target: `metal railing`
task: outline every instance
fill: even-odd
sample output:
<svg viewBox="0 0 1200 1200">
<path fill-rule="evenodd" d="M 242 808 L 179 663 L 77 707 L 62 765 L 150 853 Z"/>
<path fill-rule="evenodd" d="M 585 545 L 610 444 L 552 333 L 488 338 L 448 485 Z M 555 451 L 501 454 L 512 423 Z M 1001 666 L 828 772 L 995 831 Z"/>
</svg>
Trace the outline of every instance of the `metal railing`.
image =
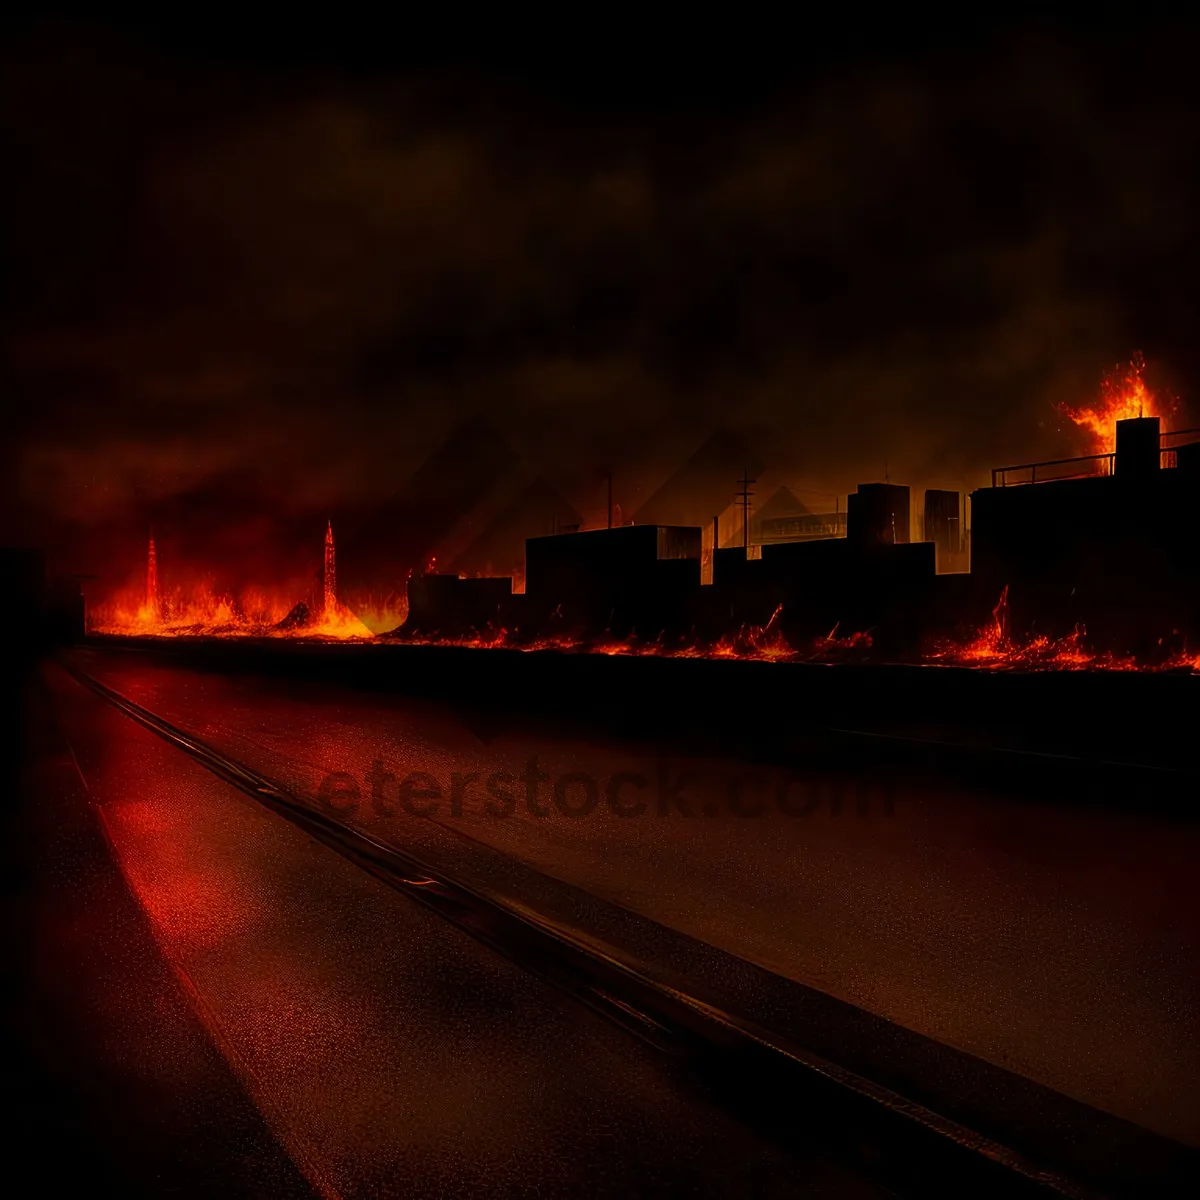
<svg viewBox="0 0 1200 1200">
<path fill-rule="evenodd" d="M 997 468 L 992 469 L 992 487 L 1014 486 L 1038 482 L 1037 473 L 1040 468 L 1060 467 L 1088 463 L 1098 464 L 1098 469 L 1083 469 L 1067 473 L 1054 473 L 1049 478 L 1043 477 L 1043 481 L 1083 478 L 1100 475 L 1111 475 L 1115 467 L 1115 452 Z M 1200 427 L 1161 432 L 1160 437 L 1160 467 L 1171 468 L 1176 466 L 1176 447 L 1165 445 L 1167 439 L 1200 434 Z M 1012 473 L 1029 471 L 1029 478 L 1011 480 L 1007 477 Z"/>
<path fill-rule="evenodd" d="M 1169 469 L 1177 466 L 1177 447 L 1165 445 L 1167 439 L 1185 436 L 1194 436 L 1200 433 L 1200 428 L 1188 428 L 1163 432 L 1160 436 L 1160 467 Z"/>
<path fill-rule="evenodd" d="M 1037 483 L 1037 471 L 1042 468 L 1065 466 L 1087 463 L 1096 463 L 1099 469 L 1074 471 L 1070 473 L 1056 473 L 1050 478 L 1054 480 L 1072 479 L 1111 474 L 1113 470 L 1115 453 L 1100 454 L 996 468 L 992 469 L 992 488 Z M 1008 480 L 1009 473 L 1030 471 L 1029 479 Z M 1043 482 L 1051 481 L 1043 477 Z"/>
<path fill-rule="evenodd" d="M 1188 428 L 1177 430 L 1165 431 L 1160 434 L 1160 446 L 1168 439 L 1181 436 L 1200 434 L 1200 428 Z M 1163 446 L 1164 450 L 1168 447 Z"/>
</svg>

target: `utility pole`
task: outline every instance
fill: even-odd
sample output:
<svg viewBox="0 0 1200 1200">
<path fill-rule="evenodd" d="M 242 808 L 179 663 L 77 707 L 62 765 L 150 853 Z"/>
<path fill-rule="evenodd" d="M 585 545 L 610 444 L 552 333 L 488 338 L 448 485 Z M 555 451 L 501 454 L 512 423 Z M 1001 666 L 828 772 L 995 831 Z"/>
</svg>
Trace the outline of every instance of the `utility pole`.
<svg viewBox="0 0 1200 1200">
<path fill-rule="evenodd" d="M 742 490 L 738 493 L 743 510 L 743 548 L 748 553 L 748 526 L 749 502 L 754 493 L 748 490 L 750 485 L 758 481 L 748 476 L 748 466 L 744 471 L 743 478 L 739 482 Z"/>
<path fill-rule="evenodd" d="M 610 531 L 613 526 L 612 478 L 612 473 L 610 469 L 607 475 L 607 526 Z"/>
</svg>

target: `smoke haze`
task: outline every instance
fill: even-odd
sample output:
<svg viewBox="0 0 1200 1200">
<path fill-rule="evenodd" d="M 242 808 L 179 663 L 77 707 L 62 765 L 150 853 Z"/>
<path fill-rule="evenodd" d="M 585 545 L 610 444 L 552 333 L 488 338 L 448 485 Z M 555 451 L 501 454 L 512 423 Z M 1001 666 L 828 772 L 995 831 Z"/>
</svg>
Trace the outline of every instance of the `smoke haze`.
<svg viewBox="0 0 1200 1200">
<path fill-rule="evenodd" d="M 1053 405 L 1086 401 L 1112 363 L 1143 349 L 1152 381 L 1188 399 L 1200 374 L 1194 340 L 1198 129 L 1188 45 L 1172 30 L 1136 37 L 1021 28 L 966 43 L 805 61 L 794 70 L 742 64 L 724 91 L 671 85 L 669 61 L 651 92 L 623 89 L 620 69 L 580 90 L 562 81 L 479 61 L 364 70 L 309 55 L 301 62 L 180 52 L 176 43 L 90 26 L 30 23 L 8 40 L 2 74 L 7 183 L 6 389 L 12 399 L 11 538 L 41 541 L 69 568 L 109 574 L 137 563 L 148 525 L 163 527 L 195 561 L 235 558 L 302 574 L 331 512 L 352 521 L 392 494 L 462 422 L 482 416 L 578 512 L 598 511 L 610 468 L 617 502 L 632 513 L 716 427 L 731 427 L 757 447 L 776 480 L 835 495 L 873 478 L 964 490 L 986 483 L 989 466 L 1083 451 Z"/>
</svg>

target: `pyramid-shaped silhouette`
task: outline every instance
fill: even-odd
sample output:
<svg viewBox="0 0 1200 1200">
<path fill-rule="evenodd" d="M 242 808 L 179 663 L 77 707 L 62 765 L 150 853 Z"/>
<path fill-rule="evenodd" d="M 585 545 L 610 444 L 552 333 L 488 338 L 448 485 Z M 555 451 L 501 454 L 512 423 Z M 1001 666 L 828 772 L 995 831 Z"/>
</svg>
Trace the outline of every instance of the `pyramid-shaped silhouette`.
<svg viewBox="0 0 1200 1200">
<path fill-rule="evenodd" d="M 540 477 L 520 492 L 516 498 L 495 517 L 449 567 L 450 572 L 465 574 L 493 573 L 505 576 L 525 562 L 525 539 L 565 530 L 580 523 L 580 514 Z"/>
<path fill-rule="evenodd" d="M 714 515 L 726 510 L 738 490 L 738 480 L 747 469 L 752 478 L 763 472 L 763 461 L 740 434 L 728 429 L 719 429 L 709 436 L 678 470 L 667 479 L 634 514 L 634 524 L 653 524 L 709 526 Z"/>
<path fill-rule="evenodd" d="M 448 533 L 519 461 L 519 456 L 490 424 L 477 418 L 460 426 L 390 498 L 382 504 L 338 546 L 339 587 L 351 605 L 357 596 L 403 593 L 409 572 L 423 570 L 431 553 Z"/>
</svg>

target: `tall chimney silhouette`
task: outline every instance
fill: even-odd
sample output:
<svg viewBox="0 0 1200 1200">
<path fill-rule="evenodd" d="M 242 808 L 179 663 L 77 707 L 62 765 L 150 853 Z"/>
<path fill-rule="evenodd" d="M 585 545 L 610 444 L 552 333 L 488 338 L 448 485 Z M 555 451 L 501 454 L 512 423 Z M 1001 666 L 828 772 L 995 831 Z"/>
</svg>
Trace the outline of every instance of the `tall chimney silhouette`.
<svg viewBox="0 0 1200 1200">
<path fill-rule="evenodd" d="M 324 545 L 324 611 L 326 616 L 333 616 L 337 607 L 335 549 L 331 521 L 328 521 Z"/>
<path fill-rule="evenodd" d="M 1140 417 L 1116 421 L 1116 428 L 1114 466 L 1115 473 L 1126 478 L 1148 475 L 1160 470 L 1160 421 L 1158 417 Z"/>
<path fill-rule="evenodd" d="M 149 539 L 146 584 L 146 608 L 156 622 L 159 618 L 159 600 L 157 560 L 155 543 L 152 534 Z"/>
</svg>

